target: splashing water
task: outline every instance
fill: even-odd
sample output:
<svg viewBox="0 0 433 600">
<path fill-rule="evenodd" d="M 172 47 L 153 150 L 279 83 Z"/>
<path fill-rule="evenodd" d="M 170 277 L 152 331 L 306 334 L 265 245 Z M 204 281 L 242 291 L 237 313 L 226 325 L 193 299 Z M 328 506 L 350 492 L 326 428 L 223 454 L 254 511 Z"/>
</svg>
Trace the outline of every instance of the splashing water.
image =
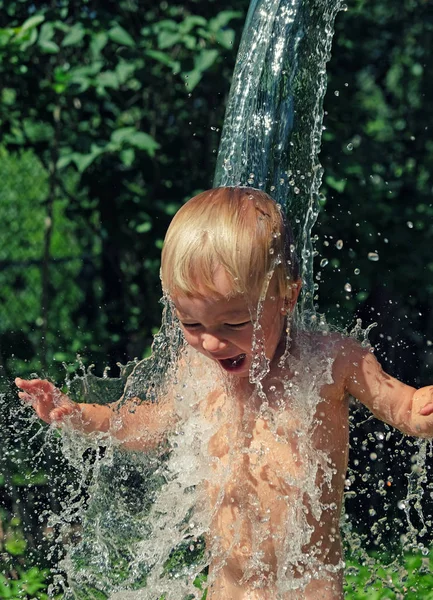
<svg viewBox="0 0 433 600">
<path fill-rule="evenodd" d="M 339 600 L 343 563 L 337 532 L 343 483 L 350 498 L 354 480 L 369 481 L 369 471 L 362 474 L 351 468 L 344 482 L 340 475 L 346 471 L 348 442 L 347 407 L 332 416 L 319 393 L 323 385 L 332 386 L 332 360 L 314 333 L 300 331 L 315 324 L 311 229 L 318 214 L 318 193 L 322 172 L 318 159 L 322 127 L 322 106 L 334 19 L 342 4 L 337 0 L 252 0 L 236 65 L 219 154 L 214 185 L 243 185 L 263 189 L 276 199 L 290 218 L 301 259 L 301 274 L 304 288 L 299 321 L 287 335 L 286 346 L 276 372 L 269 373 L 269 363 L 263 353 L 263 334 L 259 317 L 254 324 L 254 357 L 247 391 L 234 379 L 223 377 L 217 366 L 186 347 L 169 301 L 165 301 L 162 326 L 154 341 L 152 358 L 125 366 L 119 381 L 97 378 L 89 371 L 67 380 L 67 393 L 81 401 L 105 403 L 119 399 L 119 390 L 125 390 L 118 410 L 131 403 L 131 412 L 138 410 L 142 399 L 155 404 L 167 395 L 173 402 L 176 422 L 169 435 L 146 452 L 121 450 L 114 438 L 105 434 L 81 435 L 66 426 L 60 436 L 55 429 L 36 428 L 33 438 L 43 440 L 39 450 L 42 462 L 49 452 L 64 455 L 73 474 L 64 488 L 62 503 L 41 513 L 51 531 L 53 559 L 61 555 L 49 595 L 61 592 L 65 600 L 99 598 L 121 600 L 201 598 L 207 585 L 209 600 L 230 599 L 231 583 L 223 577 L 228 568 L 241 571 L 240 582 L 251 598 Z M 419 503 L 426 444 L 420 443 L 401 510 L 408 524 L 404 549 L 418 548 L 425 556 L 425 547 L 418 542 L 418 524 L 413 522 L 413 507 L 421 517 L 421 532 L 427 528 Z M 347 520 L 342 524 L 352 554 L 358 554 L 377 578 L 377 563 L 362 548 L 362 539 Z M 337 441 L 321 434 L 322 427 L 342 434 Z M 358 325 L 353 334 L 367 344 L 366 332 Z M 16 417 L 26 422 L 26 409 L 16 408 Z M 63 485 L 63 477 L 53 474 L 53 485 Z M 374 532 L 381 546 L 379 527 Z M 396 561 L 394 570 L 403 573 Z"/>
</svg>

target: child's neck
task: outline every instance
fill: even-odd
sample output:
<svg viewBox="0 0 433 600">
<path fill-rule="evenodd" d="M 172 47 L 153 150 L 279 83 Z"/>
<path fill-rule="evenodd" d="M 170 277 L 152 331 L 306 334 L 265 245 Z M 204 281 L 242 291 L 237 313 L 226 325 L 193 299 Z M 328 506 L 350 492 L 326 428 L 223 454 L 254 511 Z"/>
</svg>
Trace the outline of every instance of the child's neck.
<svg viewBox="0 0 433 600">
<path fill-rule="evenodd" d="M 294 328 L 288 333 L 285 325 L 280 340 L 270 364 L 269 372 L 260 382 L 262 390 L 266 393 L 269 388 L 275 385 L 276 382 L 282 383 L 283 380 L 287 380 L 293 378 L 293 373 L 290 367 L 291 357 L 298 357 L 299 353 L 299 346 L 295 329 Z M 240 393 L 244 396 L 246 395 L 250 396 L 257 390 L 257 384 L 251 382 L 249 377 L 237 377 L 233 376 L 231 379 L 231 387 L 235 393 Z"/>
</svg>

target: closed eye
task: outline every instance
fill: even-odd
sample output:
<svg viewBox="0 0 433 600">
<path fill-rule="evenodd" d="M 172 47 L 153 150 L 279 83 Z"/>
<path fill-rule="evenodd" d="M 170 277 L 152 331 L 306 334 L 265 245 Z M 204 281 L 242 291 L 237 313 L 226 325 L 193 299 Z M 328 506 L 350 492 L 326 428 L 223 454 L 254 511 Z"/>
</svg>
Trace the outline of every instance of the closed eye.
<svg viewBox="0 0 433 600">
<path fill-rule="evenodd" d="M 181 322 L 182 326 L 188 329 L 194 329 L 199 327 L 202 325 L 199 323 L 185 323 Z"/>
<path fill-rule="evenodd" d="M 248 321 L 244 322 L 235 324 L 231 323 L 226 323 L 225 325 L 230 328 L 235 329 L 243 328 L 244 327 L 252 323 L 250 322 L 252 321 Z"/>
</svg>

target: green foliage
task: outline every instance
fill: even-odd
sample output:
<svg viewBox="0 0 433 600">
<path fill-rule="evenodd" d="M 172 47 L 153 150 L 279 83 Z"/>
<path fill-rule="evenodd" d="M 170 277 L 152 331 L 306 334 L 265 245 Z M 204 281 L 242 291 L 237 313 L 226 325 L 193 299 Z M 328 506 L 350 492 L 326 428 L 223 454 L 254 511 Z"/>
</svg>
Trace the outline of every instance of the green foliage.
<svg viewBox="0 0 433 600">
<path fill-rule="evenodd" d="M 419 554 L 405 556 L 396 560 L 389 557 L 371 557 L 368 565 L 349 558 L 346 562 L 345 591 L 345 597 L 349 600 L 396 600 L 403 597 L 407 600 L 416 600 L 420 598 L 432 600 L 433 596 L 433 576 L 431 571 L 433 555 L 431 551 L 427 557 Z M 381 565 L 381 561 L 386 560 L 386 565 Z"/>
<path fill-rule="evenodd" d="M 48 600 L 48 596 L 46 593 L 46 579 L 47 571 L 42 571 L 35 567 L 31 567 L 30 569 L 26 570 L 17 569 L 16 573 L 17 579 L 8 579 L 0 573 L 0 597 L 5 600 L 9 599 L 13 600 L 26 599 Z"/>
<path fill-rule="evenodd" d="M 170 219 L 186 198 L 210 186 L 224 109 L 247 1 L 237 2 L 235 12 L 228 1 L 157 3 L 144 8 L 140 2 L 22 2 L 0 2 L 0 134 L 1 217 L 0 229 L 0 373 L 8 378 L 44 370 L 52 377 L 64 378 L 63 360 L 72 364 L 77 353 L 100 368 L 145 355 L 160 320 L 158 271 L 162 240 Z M 327 112 L 321 158 L 325 169 L 317 260 L 328 258 L 328 266 L 317 266 L 320 310 L 345 327 L 366 301 L 371 303 L 363 314 L 365 324 L 379 319 L 377 342 L 389 359 L 394 361 L 395 347 L 382 340 L 403 338 L 411 349 L 403 362 L 408 378 L 431 379 L 432 352 L 424 344 L 433 339 L 432 178 L 433 144 L 431 138 L 433 4 L 420 0 L 366 2 L 352 0 L 348 10 L 338 16 L 325 108 Z M 44 485 L 46 476 L 10 460 L 8 481 L 0 480 L 5 498 L 27 485 Z M 421 573 L 406 582 L 408 598 L 418 589 L 428 598 L 429 574 Z M 365 564 L 356 576 L 348 574 L 348 594 L 360 594 L 369 576 Z M 119 555 L 112 577 L 126 577 L 127 559 Z M 118 394 L 121 381 L 114 379 L 103 393 Z M 380 309 L 374 299 L 384 284 L 388 288 Z M 24 539 L 17 534 L 8 547 L 18 552 Z M 33 568 L 17 566 L 15 583 Z M 369 261 L 368 253 L 377 251 L 380 261 Z M 103 594 L 94 587 L 88 598 Z M 2 390 L 9 387 L 5 378 L 0 380 Z M 31 493 L 27 510 L 32 514 Z"/>
<path fill-rule="evenodd" d="M 2 533 L 2 537 L 0 537 L 0 555 L 1 559 L 0 576 L 0 598 L 13 600 L 24 599 L 48 600 L 48 596 L 46 592 L 48 571 L 47 569 L 40 569 L 34 566 L 27 565 L 24 557 L 27 546 L 21 527 L 21 523 L 19 519 L 15 517 L 8 522 L 5 520 L 3 512 L 0 512 L 0 529 Z"/>
<path fill-rule="evenodd" d="M 430 49 L 433 42 L 433 8 L 431 3 L 420 0 L 408 0 L 397 5 L 389 0 L 372 3 L 353 0 L 346 11 L 338 16 L 331 60 L 328 67 L 329 81 L 325 105 L 325 129 L 320 158 L 325 170 L 322 201 L 324 209 L 319 217 L 316 272 L 320 309 L 336 324 L 344 327 L 357 315 L 363 319 L 363 325 L 378 322 L 370 337 L 387 369 L 412 385 L 425 385 L 430 382 L 433 357 L 429 343 L 433 335 L 433 287 L 431 249 L 433 238 L 433 206 L 431 198 L 433 149 L 430 132 L 433 126 L 431 111 L 433 66 Z M 324 257 L 329 263 L 325 266 L 319 266 Z M 376 253 L 378 260 L 371 260 L 371 253 Z"/>
<path fill-rule="evenodd" d="M 18 300 L 32 304 L 23 310 L 27 320 L 21 345 L 27 348 L 27 354 L 17 351 L 15 337 L 9 334 L 4 341 L 6 372 L 36 370 L 35 365 L 22 363 L 34 352 L 44 366 L 55 360 L 71 362 L 79 350 L 91 361 L 113 364 L 129 355 L 144 355 L 159 321 L 159 258 L 161 242 L 170 217 L 190 192 L 207 186 L 207 165 L 213 163 L 217 137 L 207 124 L 205 168 L 192 157 L 205 140 L 201 131 L 197 141 L 191 127 L 217 121 L 208 111 L 213 111 L 215 80 L 227 88 L 234 59 L 235 22 L 240 29 L 242 12 L 232 10 L 229 4 L 197 10 L 196 3 L 163 5 L 144 10 L 132 1 L 118 7 L 98 5 L 94 13 L 70 0 L 56 7 L 41 2 L 30 17 L 28 2 L 5 6 L 7 16 L 0 31 L 0 76 L 7 84 L 0 93 L 0 127 L 7 164 L 8 195 L 14 194 L 23 208 L 32 207 L 24 221 L 18 208 L 8 235 L 13 237 L 14 245 L 5 247 L 8 282 L 5 291 L 11 299 L 17 290 L 17 272 L 12 271 L 24 245 L 33 247 L 32 266 L 22 268 L 22 290 Z M 36 178 L 24 167 L 32 155 Z M 20 329 L 18 324 L 1 326 L 7 331 Z M 46 338 L 44 344 L 37 344 L 37 338 Z M 219 120 L 224 108 L 218 107 Z"/>
</svg>

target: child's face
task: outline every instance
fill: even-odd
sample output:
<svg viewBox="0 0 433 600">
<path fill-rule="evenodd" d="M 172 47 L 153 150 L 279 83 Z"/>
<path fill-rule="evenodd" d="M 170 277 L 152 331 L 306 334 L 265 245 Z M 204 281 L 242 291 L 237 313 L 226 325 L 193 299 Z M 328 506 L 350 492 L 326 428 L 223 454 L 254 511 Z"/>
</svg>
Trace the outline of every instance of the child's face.
<svg viewBox="0 0 433 600">
<path fill-rule="evenodd" d="M 231 283 L 224 269 L 220 268 L 216 273 L 214 282 L 221 297 L 190 298 L 186 297 L 177 297 L 173 299 L 176 310 L 186 341 L 196 350 L 210 359 L 218 362 L 224 370 L 240 377 L 248 377 L 252 359 L 253 324 L 247 300 L 243 295 L 226 298 L 231 292 Z M 265 353 L 268 359 L 272 360 L 281 339 L 285 322 L 284 299 L 272 295 L 273 282 L 271 281 L 269 292 L 264 302 L 260 322 L 265 343 Z"/>
</svg>

